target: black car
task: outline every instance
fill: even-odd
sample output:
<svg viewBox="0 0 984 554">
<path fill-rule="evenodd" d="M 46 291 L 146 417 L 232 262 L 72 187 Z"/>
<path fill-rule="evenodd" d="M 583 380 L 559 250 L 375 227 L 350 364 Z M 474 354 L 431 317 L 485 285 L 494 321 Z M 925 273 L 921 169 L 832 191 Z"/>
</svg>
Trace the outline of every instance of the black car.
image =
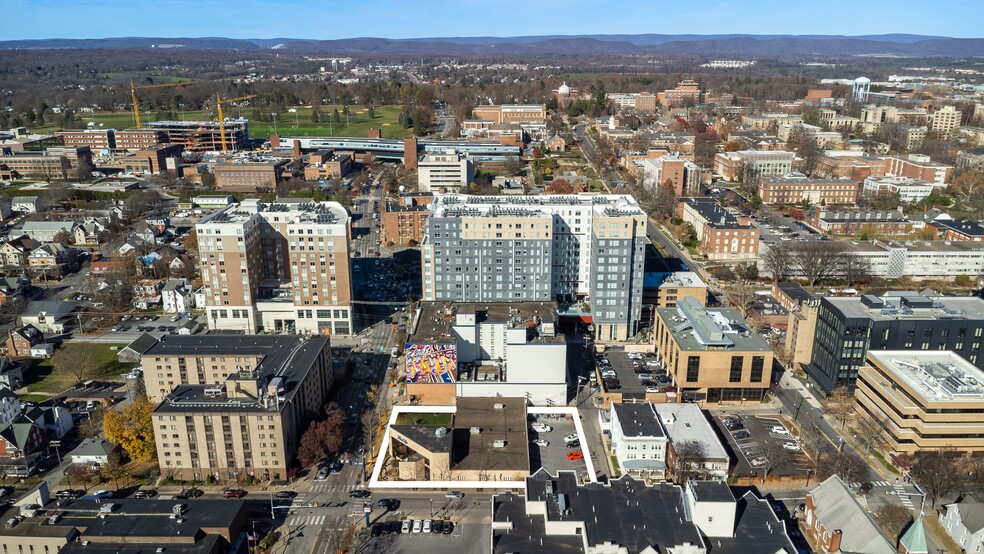
<svg viewBox="0 0 984 554">
<path fill-rule="evenodd" d="M 185 498 L 196 498 L 202 495 L 203 491 L 199 489 L 195 488 L 184 488 L 181 493 Z"/>
<path fill-rule="evenodd" d="M 56 498 L 64 498 L 75 499 L 79 498 L 85 494 L 84 491 L 71 489 L 67 489 L 63 490 L 60 490 L 55 493 Z"/>
<path fill-rule="evenodd" d="M 388 534 L 401 534 L 401 522 L 397 520 L 393 520 L 388 523 Z"/>
<path fill-rule="evenodd" d="M 367 490 L 354 490 L 349 493 L 349 497 L 354 498 L 367 498 L 371 496 L 371 492 Z"/>
<path fill-rule="evenodd" d="M 371 537 L 378 537 L 382 534 L 383 530 L 384 524 L 379 523 L 375 523 L 372 527 L 371 532 Z"/>
<path fill-rule="evenodd" d="M 385 508 L 389 510 L 394 510 L 400 507 L 400 501 L 396 499 L 380 499 L 378 502 L 378 507 Z"/>
<path fill-rule="evenodd" d="M 454 526 L 453 522 L 451 521 L 444 521 L 442 525 L 442 533 L 446 535 L 450 534 L 453 532 Z"/>
<path fill-rule="evenodd" d="M 576 440 L 569 443 L 567 443 L 567 448 L 570 449 L 579 448 L 580 446 L 580 440 Z"/>
<path fill-rule="evenodd" d="M 440 520 L 432 520 L 431 530 L 432 534 L 440 534 L 443 529 L 443 522 Z"/>
<path fill-rule="evenodd" d="M 281 499 L 292 499 L 298 494 L 293 491 L 278 491 L 275 495 L 276 498 Z"/>
</svg>

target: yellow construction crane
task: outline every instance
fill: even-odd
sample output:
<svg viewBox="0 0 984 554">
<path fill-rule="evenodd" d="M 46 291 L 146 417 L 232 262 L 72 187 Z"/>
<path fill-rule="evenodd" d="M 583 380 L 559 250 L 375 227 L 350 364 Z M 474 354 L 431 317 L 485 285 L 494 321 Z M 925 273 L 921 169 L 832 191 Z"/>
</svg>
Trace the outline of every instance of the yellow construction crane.
<svg viewBox="0 0 984 554">
<path fill-rule="evenodd" d="M 227 143 L 224 124 L 224 118 L 222 110 L 222 104 L 230 103 L 238 101 L 247 100 L 255 97 L 257 95 L 251 95 L 223 100 L 219 95 L 216 96 L 217 102 L 217 112 L 220 125 L 220 133 L 222 150 L 224 153 L 227 149 Z"/>
<path fill-rule="evenodd" d="M 138 129 L 142 129 L 142 124 L 140 118 L 139 105 L 136 93 L 137 90 L 156 88 L 182 86 L 192 84 L 192 82 L 172 83 L 145 85 L 137 86 L 131 79 L 131 97 L 136 127 Z"/>
</svg>

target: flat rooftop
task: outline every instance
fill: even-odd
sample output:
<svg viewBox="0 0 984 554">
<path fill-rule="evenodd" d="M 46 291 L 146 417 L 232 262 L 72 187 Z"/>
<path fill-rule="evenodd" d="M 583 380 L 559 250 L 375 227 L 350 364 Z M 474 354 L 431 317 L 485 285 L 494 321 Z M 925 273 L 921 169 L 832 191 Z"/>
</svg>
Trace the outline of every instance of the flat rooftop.
<svg viewBox="0 0 984 554">
<path fill-rule="evenodd" d="M 434 217 L 549 217 L 572 206 L 593 208 L 596 215 L 609 217 L 645 215 L 635 199 L 627 195 L 602 195 L 596 194 L 574 195 L 548 195 L 478 196 L 449 194 L 436 196 L 431 208 Z"/>
<path fill-rule="evenodd" d="M 665 435 L 663 427 L 653 409 L 652 404 L 612 404 L 619 422 L 622 432 L 627 438 L 638 437 L 664 437 Z"/>
<path fill-rule="evenodd" d="M 460 471 L 477 470 L 486 470 L 491 478 L 499 479 L 498 472 L 507 473 L 501 477 L 510 480 L 516 472 L 528 476 L 530 467 L 527 413 L 525 399 L 519 398 L 466 398 L 458 397 L 453 421 L 453 469 Z M 505 446 L 500 448 L 494 447 L 494 441 L 505 440 Z M 470 432 L 471 428 L 478 428 L 482 431 L 476 435 Z"/>
<path fill-rule="evenodd" d="M 672 272 L 663 282 L 660 286 L 660 288 L 669 288 L 673 287 L 688 288 L 706 288 L 707 286 L 695 272 Z"/>
<path fill-rule="evenodd" d="M 663 425 L 667 435 L 674 444 L 689 441 L 695 441 L 704 445 L 707 459 L 729 459 L 730 457 L 702 410 L 696 404 L 688 403 L 669 403 L 665 404 L 652 404 L 653 409 L 662 422 L 673 421 Z"/>
<path fill-rule="evenodd" d="M 258 214 L 266 218 L 283 218 L 282 222 L 305 224 L 315 223 L 322 224 L 347 224 L 349 220 L 348 211 L 337 202 L 318 202 L 302 199 L 278 199 L 274 202 L 267 204 L 254 199 L 248 199 L 242 202 L 230 205 L 198 225 L 204 225 L 228 223 L 242 223 L 247 221 Z"/>
<path fill-rule="evenodd" d="M 870 295 L 855 297 L 824 297 L 822 301 L 826 302 L 849 318 L 866 318 L 876 321 L 890 321 L 898 319 L 932 320 L 945 319 L 970 319 L 977 320 L 984 319 L 984 299 L 977 297 L 921 296 L 917 293 L 903 296 L 890 296 L 887 292 L 885 296 L 879 297 Z"/>
<path fill-rule="evenodd" d="M 984 402 L 984 372 L 962 357 L 951 351 L 911 351 L 907 350 L 889 351 L 868 351 L 868 358 L 876 362 L 877 366 L 908 386 L 909 390 L 919 394 L 923 403 L 958 402 Z"/>
<path fill-rule="evenodd" d="M 781 282 L 777 284 L 777 288 L 784 294 L 793 300 L 800 303 L 807 302 L 816 297 L 798 283 L 792 282 Z"/>
<path fill-rule="evenodd" d="M 709 308 L 701 306 L 693 297 L 685 297 L 678 302 L 676 307 L 657 308 L 657 312 L 666 324 L 675 340 L 683 351 L 729 350 L 763 352 L 772 351 L 765 341 L 756 333 L 752 332 L 747 322 L 736 310 L 729 308 Z"/>
<path fill-rule="evenodd" d="M 455 326 L 457 315 L 477 314 L 476 323 L 508 323 L 512 328 L 529 327 L 539 318 L 540 324 L 555 324 L 558 306 L 554 301 L 542 302 L 531 301 L 527 302 L 476 303 L 420 302 L 420 313 L 412 333 L 407 339 L 407 343 L 454 342 L 450 327 Z M 529 342 L 564 342 L 564 335 L 545 336 L 539 333 Z"/>
<path fill-rule="evenodd" d="M 716 199 L 699 197 L 687 197 L 678 199 L 693 209 L 711 226 L 716 229 L 749 229 L 754 228 L 751 224 L 745 225 L 740 224 L 736 215 L 731 211 L 725 208 L 718 203 Z"/>
</svg>

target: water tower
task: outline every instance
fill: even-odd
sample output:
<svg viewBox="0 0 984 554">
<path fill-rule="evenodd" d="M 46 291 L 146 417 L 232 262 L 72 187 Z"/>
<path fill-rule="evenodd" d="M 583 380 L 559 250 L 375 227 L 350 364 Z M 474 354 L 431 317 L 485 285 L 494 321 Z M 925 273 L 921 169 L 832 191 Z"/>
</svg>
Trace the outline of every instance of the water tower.
<svg viewBox="0 0 984 554">
<path fill-rule="evenodd" d="M 852 98 L 858 102 L 866 102 L 870 92 L 871 80 L 865 77 L 860 77 L 854 80 Z"/>
</svg>

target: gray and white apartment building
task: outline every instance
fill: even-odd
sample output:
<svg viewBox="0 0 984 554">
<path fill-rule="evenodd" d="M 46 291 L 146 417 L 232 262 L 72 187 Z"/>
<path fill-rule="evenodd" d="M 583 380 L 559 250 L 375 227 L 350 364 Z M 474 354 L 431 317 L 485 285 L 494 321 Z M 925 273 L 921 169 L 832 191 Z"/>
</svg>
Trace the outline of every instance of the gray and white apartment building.
<svg viewBox="0 0 984 554">
<path fill-rule="evenodd" d="M 632 197 L 624 195 L 569 195 L 490 197 L 459 195 L 438 195 L 430 206 L 431 213 L 422 245 L 423 281 L 423 299 L 428 301 L 484 302 L 558 301 L 561 318 L 567 313 L 593 322 L 595 337 L 600 340 L 623 340 L 634 335 L 641 313 L 646 223 L 646 216 Z"/>
</svg>

